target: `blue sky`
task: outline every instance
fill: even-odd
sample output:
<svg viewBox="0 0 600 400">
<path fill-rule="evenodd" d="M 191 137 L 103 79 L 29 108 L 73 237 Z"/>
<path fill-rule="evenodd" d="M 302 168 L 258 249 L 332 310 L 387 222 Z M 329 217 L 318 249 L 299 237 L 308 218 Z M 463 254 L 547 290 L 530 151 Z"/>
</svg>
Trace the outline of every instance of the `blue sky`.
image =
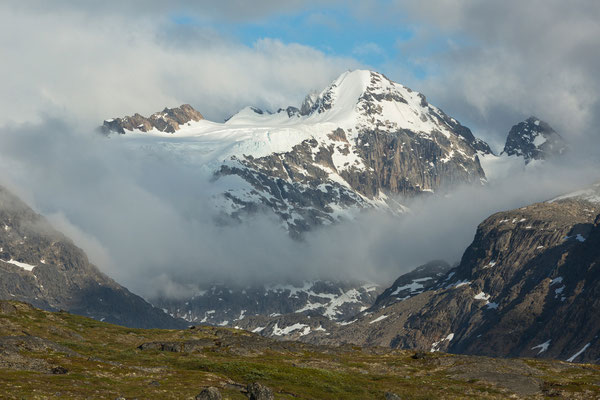
<svg viewBox="0 0 600 400">
<path fill-rule="evenodd" d="M 180 14 L 172 16 L 172 21 L 180 25 L 190 25 L 214 30 L 220 33 L 234 38 L 247 46 L 251 46 L 259 40 L 266 38 L 277 39 L 287 44 L 296 43 L 312 47 L 328 55 L 334 56 L 351 57 L 368 67 L 385 73 L 391 64 L 409 72 L 418 79 L 425 79 L 432 69 L 425 69 L 416 61 L 421 54 L 402 51 L 401 45 L 408 42 L 415 37 L 414 27 L 400 21 L 394 22 L 361 18 L 348 8 L 331 6 L 332 7 L 314 7 L 293 12 L 272 14 L 252 21 L 218 21 L 204 20 Z M 419 53 L 438 50 L 442 42 L 438 40 L 428 44 L 427 48 L 420 48 Z"/>
</svg>

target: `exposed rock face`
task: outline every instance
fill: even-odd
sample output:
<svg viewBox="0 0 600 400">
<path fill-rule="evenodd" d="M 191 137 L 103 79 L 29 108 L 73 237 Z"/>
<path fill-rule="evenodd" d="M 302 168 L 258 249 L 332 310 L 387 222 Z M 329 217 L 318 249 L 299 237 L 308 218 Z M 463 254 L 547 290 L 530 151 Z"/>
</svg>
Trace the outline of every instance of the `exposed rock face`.
<svg viewBox="0 0 600 400">
<path fill-rule="evenodd" d="M 465 252 L 459 266 L 451 271 L 431 289 L 373 312 L 364 312 L 354 322 L 319 338 L 314 334 L 309 341 L 321 343 L 351 343 L 496 356 L 517 356 L 555 358 L 571 361 L 597 362 L 600 352 L 600 296 L 600 274 L 597 267 L 600 261 L 600 185 L 593 190 L 584 191 L 549 202 L 536 204 L 513 211 L 503 212 L 491 216 L 478 227 L 474 241 Z"/>
<path fill-rule="evenodd" d="M 163 313 L 101 273 L 94 265 L 90 264 L 84 252 L 73 244 L 69 239 L 51 227 L 47 221 L 6 190 L 0 187 L 0 299 L 25 301 L 43 309 L 52 310 L 64 309 L 74 313 L 122 325 L 137 327 L 184 327 L 186 324 Z"/>
<path fill-rule="evenodd" d="M 377 285 L 362 283 L 318 281 L 306 282 L 301 285 L 282 285 L 260 286 L 241 288 L 232 288 L 222 285 L 215 285 L 189 299 L 183 300 L 153 299 L 153 304 L 166 310 L 173 316 L 181 318 L 193 323 L 202 323 L 225 326 L 239 326 L 243 328 L 252 330 L 258 327 L 243 321 L 246 317 L 261 316 L 274 316 L 290 314 L 308 314 L 325 317 L 330 320 L 342 320 L 358 313 L 371 306 L 381 291 Z"/>
<path fill-rule="evenodd" d="M 157 112 L 146 118 L 137 113 L 132 116 L 128 116 L 121 118 L 117 118 L 105 120 L 101 128 L 104 133 L 108 134 L 112 132 L 124 134 L 128 131 L 136 131 L 147 132 L 155 129 L 161 132 L 173 133 L 180 129 L 180 126 L 188 123 L 191 121 L 199 121 L 204 119 L 201 114 L 188 104 L 184 104 L 179 107 L 173 108 L 166 108 L 161 112 Z"/>
<path fill-rule="evenodd" d="M 547 123 L 532 116 L 525 121 L 513 126 L 510 131 L 502 154 L 506 154 L 510 156 L 522 156 L 527 163 L 533 160 L 545 160 L 563 154 L 568 148 L 567 144 L 561 136 L 551 127 Z"/>
</svg>

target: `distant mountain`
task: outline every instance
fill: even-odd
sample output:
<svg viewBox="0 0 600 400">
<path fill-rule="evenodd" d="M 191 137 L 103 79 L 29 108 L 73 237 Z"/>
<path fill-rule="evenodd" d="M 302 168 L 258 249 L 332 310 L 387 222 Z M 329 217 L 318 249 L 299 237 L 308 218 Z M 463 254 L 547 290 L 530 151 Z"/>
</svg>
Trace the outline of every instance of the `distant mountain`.
<svg viewBox="0 0 600 400">
<path fill-rule="evenodd" d="M 528 164 L 531 160 L 545 160 L 562 154 L 566 151 L 568 147 L 565 141 L 549 124 L 532 116 L 525 121 L 513 126 L 509 132 L 503 152 L 500 154 L 505 154 L 509 156 L 522 156 Z"/>
<path fill-rule="evenodd" d="M 486 180 L 477 155 L 492 153 L 486 143 L 474 137 L 470 130 L 426 101 L 425 96 L 390 80 L 377 72 L 359 70 L 344 73 L 323 91 L 309 95 L 300 108 L 289 107 L 272 114 L 249 106 L 222 123 L 185 117 L 171 135 L 155 123 L 132 117 L 104 121 L 104 130 L 126 133 L 118 137 L 124 144 L 147 151 L 170 154 L 207 175 L 218 194 L 213 198 L 215 210 L 223 221 L 230 219 L 239 220 L 257 212 L 266 211 L 279 217 L 292 236 L 297 236 L 317 226 L 351 218 L 363 209 L 376 208 L 400 214 L 406 210 L 400 198 L 412 197 L 450 188 L 461 183 L 480 184 Z M 161 121 L 164 112 L 155 114 L 150 120 Z"/>
<path fill-rule="evenodd" d="M 554 159 L 568 152 L 568 145 L 564 139 L 545 122 L 535 117 L 531 117 L 526 120 L 515 125 L 509 131 L 503 151 L 498 156 L 492 153 L 478 152 L 479 159 L 488 181 L 492 183 L 499 178 L 510 178 L 511 174 L 530 168 L 535 168 L 547 161 Z"/>
<path fill-rule="evenodd" d="M 184 328 L 187 324 L 183 321 L 175 319 L 156 308 L 103 274 L 89 262 L 84 252 L 74 245 L 72 241 L 56 230 L 41 216 L 37 214 L 19 199 L 0 186 L 0 299 L 24 301 L 47 310 L 58 310 L 62 309 L 99 320 L 132 327 Z"/>
<path fill-rule="evenodd" d="M 191 323 L 201 323 L 224 326 L 238 326 L 241 319 L 252 316 L 267 316 L 274 317 L 286 314 L 320 315 L 332 321 L 342 320 L 355 315 L 371 306 L 381 291 L 378 285 L 361 282 L 346 282 L 316 281 L 295 285 L 268 285 L 239 288 L 223 285 L 214 285 L 188 299 L 179 300 L 159 298 L 151 300 L 156 306 L 162 308 L 175 317 L 184 319 Z"/>
</svg>

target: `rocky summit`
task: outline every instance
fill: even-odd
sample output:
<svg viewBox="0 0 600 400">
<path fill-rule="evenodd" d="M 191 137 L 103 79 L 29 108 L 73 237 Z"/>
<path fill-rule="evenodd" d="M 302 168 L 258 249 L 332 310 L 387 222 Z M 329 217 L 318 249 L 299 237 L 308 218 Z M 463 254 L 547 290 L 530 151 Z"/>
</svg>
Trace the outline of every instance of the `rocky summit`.
<svg viewBox="0 0 600 400">
<path fill-rule="evenodd" d="M 469 129 L 428 102 L 424 95 L 392 81 L 378 72 L 359 70 L 344 73 L 320 93 L 309 95 L 300 108 L 290 107 L 271 113 L 249 107 L 232 116 L 224 123 L 194 120 L 174 130 L 174 134 L 166 134 L 164 129 L 154 129 L 132 117 L 104 121 L 105 130 L 123 133 L 119 138 L 126 145 L 145 151 L 170 154 L 204 173 L 215 189 L 212 201 L 220 220 L 240 220 L 258 212 L 274 213 L 293 236 L 298 236 L 317 226 L 351 218 L 360 210 L 376 208 L 402 214 L 406 209 L 401 199 L 443 191 L 456 185 L 467 183 L 480 184 L 485 181 L 485 174 L 479 162 L 478 154 L 490 154 L 489 145 L 475 137 Z"/>
<path fill-rule="evenodd" d="M 67 310 L 74 313 L 117 324 L 138 327 L 169 327 L 174 328 L 187 326 L 184 321 L 175 319 L 156 308 L 100 272 L 88 259 L 85 253 L 68 238 L 56 230 L 41 216 L 4 188 L 0 187 L 0 299 L 25 301 L 46 310 Z"/>
<path fill-rule="evenodd" d="M 564 139 L 547 123 L 533 116 L 513 126 L 509 132 L 504 149 L 502 153 L 511 156 L 522 156 L 528 164 L 531 160 L 545 160 L 562 154 L 567 151 L 568 147 Z"/>
<path fill-rule="evenodd" d="M 165 108 L 162 112 L 157 112 L 146 118 L 137 113 L 132 116 L 128 116 L 121 118 L 106 119 L 101 127 L 101 131 L 106 134 L 115 133 L 124 134 L 128 131 L 133 131 L 146 132 L 155 131 L 169 133 L 173 133 L 180 129 L 182 125 L 201 120 L 205 118 L 189 104 L 184 104 L 179 107 L 173 108 Z"/>
</svg>

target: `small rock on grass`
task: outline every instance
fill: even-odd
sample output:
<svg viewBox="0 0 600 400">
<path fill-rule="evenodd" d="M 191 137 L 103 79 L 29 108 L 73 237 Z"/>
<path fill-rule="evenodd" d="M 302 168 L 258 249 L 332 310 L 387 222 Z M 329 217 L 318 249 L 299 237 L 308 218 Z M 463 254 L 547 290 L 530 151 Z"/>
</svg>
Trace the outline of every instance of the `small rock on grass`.
<svg viewBox="0 0 600 400">
<path fill-rule="evenodd" d="M 257 382 L 255 382 L 248 385 L 247 389 L 248 393 L 249 400 L 274 400 L 274 396 L 273 391 L 269 388 Z"/>
<path fill-rule="evenodd" d="M 221 400 L 222 398 L 220 392 L 217 388 L 213 387 L 208 387 L 204 389 L 203 388 L 202 392 L 195 397 L 195 400 Z"/>
</svg>

